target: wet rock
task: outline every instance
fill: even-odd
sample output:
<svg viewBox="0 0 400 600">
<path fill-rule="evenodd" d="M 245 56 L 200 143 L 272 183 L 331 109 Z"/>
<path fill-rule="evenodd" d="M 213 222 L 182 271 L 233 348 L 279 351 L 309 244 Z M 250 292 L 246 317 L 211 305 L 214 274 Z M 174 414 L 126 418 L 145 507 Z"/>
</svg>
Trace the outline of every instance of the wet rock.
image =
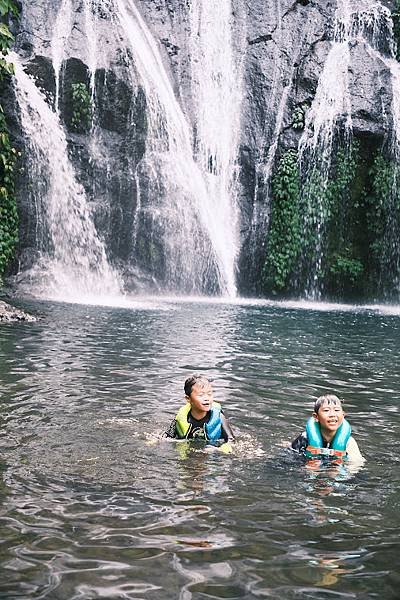
<svg viewBox="0 0 400 600">
<path fill-rule="evenodd" d="M 54 107 L 54 104 L 56 89 L 55 75 L 51 59 L 45 56 L 36 55 L 27 63 L 26 72 L 34 79 L 37 86 L 44 94 L 48 101 L 48 103 Z"/>
<path fill-rule="evenodd" d="M 0 300 L 0 323 L 3 323 L 19 321 L 35 322 L 37 317 L 32 316 L 20 309 L 13 307 L 5 302 Z"/>
<path fill-rule="evenodd" d="M 392 89 L 391 76 L 387 64 L 378 58 L 370 55 L 364 43 L 360 42 L 354 45 L 351 50 L 351 67 L 349 81 L 352 110 L 353 131 L 383 139 L 387 134 L 391 124 L 383 115 L 391 115 Z"/>
</svg>

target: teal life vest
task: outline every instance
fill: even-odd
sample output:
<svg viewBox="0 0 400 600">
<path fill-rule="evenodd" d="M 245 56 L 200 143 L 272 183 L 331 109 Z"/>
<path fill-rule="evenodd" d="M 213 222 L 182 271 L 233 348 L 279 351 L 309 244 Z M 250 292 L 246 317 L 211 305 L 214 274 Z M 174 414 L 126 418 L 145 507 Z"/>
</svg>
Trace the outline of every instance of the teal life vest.
<svg viewBox="0 0 400 600">
<path fill-rule="evenodd" d="M 222 438 L 221 406 L 218 402 L 213 402 L 212 407 L 210 410 L 211 414 L 208 422 L 203 425 L 205 437 L 206 440 L 215 441 Z M 176 422 L 176 428 L 179 438 L 183 439 L 188 437 L 192 428 L 192 427 L 188 420 L 188 416 L 191 409 L 190 403 L 188 402 L 180 408 L 175 418 Z"/>
<path fill-rule="evenodd" d="M 346 458 L 346 447 L 351 434 L 351 427 L 348 421 L 344 419 L 334 436 L 329 448 L 323 448 L 323 440 L 319 424 L 312 416 L 307 420 L 306 429 L 308 444 L 306 448 L 305 453 L 308 458 L 319 458 L 325 456 L 340 458 Z"/>
</svg>

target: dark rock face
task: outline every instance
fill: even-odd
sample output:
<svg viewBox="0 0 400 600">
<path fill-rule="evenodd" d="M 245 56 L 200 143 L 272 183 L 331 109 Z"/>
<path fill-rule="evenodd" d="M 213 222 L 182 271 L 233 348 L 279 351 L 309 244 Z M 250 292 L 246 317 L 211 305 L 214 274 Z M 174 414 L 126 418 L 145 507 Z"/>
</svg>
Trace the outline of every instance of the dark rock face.
<svg viewBox="0 0 400 600">
<path fill-rule="evenodd" d="M 334 0 L 231 0 L 236 62 L 243 64 L 243 84 L 238 158 L 239 170 L 237 197 L 239 206 L 241 243 L 238 264 L 238 286 L 242 294 L 258 294 L 261 269 L 265 258 L 265 242 L 269 224 L 271 178 L 277 158 L 286 148 L 297 147 L 302 131 L 292 128 L 294 109 L 305 103 L 311 105 L 332 43 L 334 14 L 337 5 Z M 71 84 L 80 82 L 89 85 L 90 73 L 85 49 L 85 4 L 72 1 L 71 32 L 66 43 L 67 59 L 63 61 L 59 109 L 68 129 L 69 148 L 78 176 L 92 202 L 96 224 L 106 242 L 111 258 L 123 268 L 127 279 L 135 280 L 138 268 L 142 275 L 152 263 L 159 265 L 148 269 L 151 279 L 155 270 L 163 270 L 163 254 L 158 240 L 153 240 L 151 247 L 141 238 L 134 243 L 132 234 L 138 198 L 134 174 L 145 154 L 148 132 L 147 95 L 129 61 L 129 51 L 123 39 L 108 34 L 112 15 L 103 9 L 104 30 L 100 32 L 102 41 L 95 73 L 95 115 L 90 136 L 71 131 Z M 369 52 L 362 37 L 352 42 L 349 80 L 354 135 L 364 139 L 373 139 L 374 148 L 382 144 L 389 134 L 391 97 L 390 72 L 382 56 L 390 50 L 388 41 L 382 40 L 381 54 Z M 175 94 L 190 123 L 192 119 L 193 98 L 190 93 L 189 0 L 137 0 L 136 4 L 158 43 L 167 72 L 173 84 Z M 39 87 L 45 91 L 50 103 L 54 103 L 56 88 L 51 45 L 51 39 L 61 1 L 39 0 L 35 3 L 23 1 L 16 48 L 25 62 L 27 70 L 35 76 Z M 33 240 L 22 231 L 21 257 Z M 24 204 L 21 190 L 21 211 L 32 218 L 32 211 Z M 387 1 L 383 5 L 393 9 L 393 2 Z"/>
</svg>

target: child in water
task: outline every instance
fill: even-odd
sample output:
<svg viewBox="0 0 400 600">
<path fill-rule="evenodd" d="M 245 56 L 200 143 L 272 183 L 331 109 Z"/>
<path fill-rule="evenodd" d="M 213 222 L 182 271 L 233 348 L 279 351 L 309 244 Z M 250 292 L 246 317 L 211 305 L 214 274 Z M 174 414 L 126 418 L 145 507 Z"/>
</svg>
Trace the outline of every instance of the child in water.
<svg viewBox="0 0 400 600">
<path fill-rule="evenodd" d="M 357 443 L 351 433 L 351 429 L 349 423 L 345 420 L 345 416 L 340 399 L 334 395 L 325 395 L 318 398 L 314 405 L 314 411 L 312 417 L 307 423 L 306 431 L 299 435 L 291 444 L 292 449 L 303 454 L 309 458 L 320 458 L 329 455 L 336 459 L 347 458 L 353 462 L 363 462 L 364 460 Z"/>
<path fill-rule="evenodd" d="M 220 449 L 229 453 L 231 449 L 229 442 L 235 439 L 230 426 L 219 404 L 213 401 L 213 392 L 211 383 L 207 378 L 201 375 L 193 375 L 185 380 L 184 387 L 186 404 L 181 407 L 165 435 L 170 438 L 187 439 L 198 439 L 213 442 L 224 441 Z"/>
</svg>

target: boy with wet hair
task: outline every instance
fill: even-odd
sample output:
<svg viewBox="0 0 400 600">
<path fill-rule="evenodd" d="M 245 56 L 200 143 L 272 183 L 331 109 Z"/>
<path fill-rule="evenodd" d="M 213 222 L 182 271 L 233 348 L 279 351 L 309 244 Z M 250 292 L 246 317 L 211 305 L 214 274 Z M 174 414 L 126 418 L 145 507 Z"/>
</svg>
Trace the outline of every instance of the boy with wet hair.
<svg viewBox="0 0 400 600">
<path fill-rule="evenodd" d="M 213 392 L 211 383 L 205 376 L 196 374 L 186 379 L 184 386 L 186 404 L 181 407 L 169 428 L 165 433 L 166 437 L 181 439 L 198 439 L 213 442 L 222 441 L 226 443 L 233 440 L 234 436 L 230 426 L 219 404 L 213 400 Z"/>
<path fill-rule="evenodd" d="M 349 424 L 344 422 L 345 414 L 343 410 L 341 400 L 335 395 L 330 394 L 321 396 L 315 401 L 313 415 L 314 422 L 310 419 L 310 425 L 307 425 L 307 430 L 300 434 L 291 444 L 291 448 L 300 453 L 310 457 L 310 453 L 318 455 L 317 450 L 321 450 L 320 454 L 325 455 L 329 454 L 330 448 L 334 458 L 338 456 L 339 451 L 335 451 L 335 440 L 339 440 L 336 434 L 340 435 L 339 429 L 342 425 L 348 428 L 348 434 L 343 453 L 350 461 L 361 462 L 364 460 L 359 449 L 358 445 L 353 436 L 350 435 L 351 431 Z M 314 430 L 320 433 L 320 439 L 322 442 L 322 448 L 318 448 L 310 447 L 309 432 Z"/>
</svg>

